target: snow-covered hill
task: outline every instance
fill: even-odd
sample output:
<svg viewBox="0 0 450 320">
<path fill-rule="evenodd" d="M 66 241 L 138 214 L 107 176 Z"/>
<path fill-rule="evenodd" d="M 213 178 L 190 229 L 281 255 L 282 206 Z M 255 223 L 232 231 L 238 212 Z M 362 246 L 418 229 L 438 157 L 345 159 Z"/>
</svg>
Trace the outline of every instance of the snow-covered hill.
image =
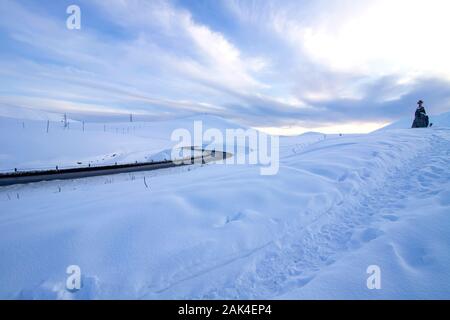
<svg viewBox="0 0 450 320">
<path fill-rule="evenodd" d="M 281 138 L 280 169 L 276 176 L 261 176 L 258 166 L 209 165 L 100 177 L 71 181 L 56 181 L 0 188 L 0 298 L 67 298 L 131 298 L 148 299 L 173 298 L 450 298 L 450 292 L 450 128 L 437 126 L 431 129 L 396 129 L 379 131 L 368 135 L 328 136 L 319 134 Z M 79 127 L 67 130 L 52 128 L 48 135 L 42 126 L 45 122 L 26 122 L 24 128 L 19 120 L 1 120 L 1 158 L 6 167 L 14 165 L 92 159 L 115 153 L 129 157 L 169 147 L 171 129 L 192 125 L 194 118 L 156 124 L 141 123 L 109 125 L 105 133 L 103 125 L 87 125 L 84 132 Z M 83 276 L 83 289 L 74 293 L 65 290 L 68 265 L 79 265 Z M 370 264 L 381 268 L 382 290 L 369 290 L 366 284 Z M 221 129 L 231 125 L 220 119 L 202 119 Z"/>
<path fill-rule="evenodd" d="M 194 117 L 186 117 L 168 121 L 150 122 L 114 122 L 106 124 L 100 123 L 86 123 L 70 120 L 67 129 L 60 120 L 54 121 L 36 120 L 0 117 L 0 171 L 24 170 L 53 168 L 57 166 L 60 168 L 93 165 L 134 162 L 136 161 L 161 160 L 165 156 L 170 157 L 170 148 L 176 143 L 170 139 L 172 131 L 178 128 L 183 128 L 193 132 L 193 121 L 201 121 L 205 131 L 209 128 L 216 128 L 223 131 L 227 128 L 236 128 L 237 126 L 221 118 L 209 115 L 203 115 Z"/>
<path fill-rule="evenodd" d="M 446 112 L 438 115 L 429 115 L 430 119 L 431 124 L 432 123 L 435 128 L 438 127 L 443 128 L 450 127 L 450 112 Z M 402 129 L 404 129 L 411 128 L 414 118 L 414 114 L 412 114 L 412 117 L 404 118 L 390 124 L 378 130 Z"/>
</svg>

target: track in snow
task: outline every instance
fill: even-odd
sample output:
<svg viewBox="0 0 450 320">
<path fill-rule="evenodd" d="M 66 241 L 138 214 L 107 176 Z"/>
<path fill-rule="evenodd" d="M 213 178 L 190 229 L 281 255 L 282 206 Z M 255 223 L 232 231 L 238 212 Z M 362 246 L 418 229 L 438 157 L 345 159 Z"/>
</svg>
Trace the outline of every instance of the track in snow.
<svg viewBox="0 0 450 320">
<path fill-rule="evenodd" d="M 371 192 L 359 194 L 333 206 L 333 207 L 305 225 L 294 224 L 281 238 L 264 246 L 251 267 L 239 275 L 234 282 L 234 286 L 225 288 L 211 287 L 205 292 L 200 293 L 192 298 L 213 298 L 270 299 L 306 285 L 323 269 L 335 263 L 342 254 L 359 248 L 383 235 L 383 231 L 377 227 L 377 222 L 394 222 L 403 218 L 405 205 L 410 200 L 435 196 L 443 190 L 443 185 L 450 181 L 450 171 L 442 168 L 450 168 L 450 142 L 437 133 L 432 135 L 430 147 L 386 179 L 383 186 Z M 222 265 L 218 263 L 216 267 L 205 269 L 203 273 L 219 269 Z M 196 276 L 202 275 L 198 271 Z M 170 286 L 177 286 L 176 282 Z"/>
<path fill-rule="evenodd" d="M 382 235 L 382 231 L 376 227 L 378 221 L 385 220 L 395 222 L 403 217 L 398 214 L 408 201 L 418 198 L 432 197 L 444 190 L 442 186 L 450 181 L 450 171 L 442 168 L 450 168 L 450 142 L 435 133 L 429 148 L 413 160 L 400 171 L 387 178 L 383 186 L 372 193 L 361 197 L 356 206 L 335 206 L 321 218 L 301 230 L 293 229 L 286 236 L 279 240 L 280 247 L 273 247 L 265 253 L 262 259 L 257 262 L 255 274 L 242 274 L 236 282 L 235 295 L 245 298 L 272 298 L 296 288 L 304 286 L 315 277 L 320 270 L 334 263 L 343 252 L 358 248 Z M 219 291 L 215 294 L 224 297 Z M 252 288 L 251 293 L 246 289 Z"/>
</svg>

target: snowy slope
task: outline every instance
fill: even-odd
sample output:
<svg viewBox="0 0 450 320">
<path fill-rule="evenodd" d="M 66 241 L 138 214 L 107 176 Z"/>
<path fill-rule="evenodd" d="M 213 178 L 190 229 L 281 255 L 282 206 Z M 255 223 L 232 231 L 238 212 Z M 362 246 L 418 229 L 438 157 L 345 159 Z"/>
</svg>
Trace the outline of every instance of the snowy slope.
<svg viewBox="0 0 450 320">
<path fill-rule="evenodd" d="M 0 218 L 0 298 L 96 299 L 107 298 L 138 298 L 142 299 L 185 298 L 450 298 L 450 171 L 450 128 L 442 128 L 419 130 L 384 130 L 370 134 L 338 137 L 315 134 L 281 139 L 280 172 L 274 176 L 261 176 L 257 166 L 237 166 L 211 165 L 170 169 L 154 172 L 127 174 L 70 181 L 56 181 L 0 188 L 1 213 Z M 99 155 L 85 146 L 105 143 L 100 152 L 142 151 L 147 140 L 149 150 L 168 147 L 152 144 L 167 140 L 168 129 L 188 124 L 185 119 L 183 123 L 163 124 L 153 130 L 144 130 L 121 135 L 114 132 L 102 133 L 102 129 L 77 133 L 72 137 L 79 159 Z M 66 267 L 75 264 L 82 269 L 84 287 L 76 293 L 65 291 Z M 382 269 L 382 290 L 368 290 L 366 268 L 375 264 Z M 12 163 L 25 163 L 23 154 L 10 145 L 3 154 Z M 16 139 L 27 146 L 31 138 L 29 134 L 9 136 L 13 147 Z M 46 155 L 44 151 L 33 159 L 39 160 Z M 214 125 L 227 125 L 218 118 Z M 150 188 L 144 186 L 144 176 Z M 109 134 L 113 141 L 104 140 Z"/>
<path fill-rule="evenodd" d="M 152 160 L 163 160 L 170 157 L 170 149 L 176 142 L 170 140 L 171 132 L 178 128 L 185 128 L 191 132 L 193 131 L 193 120 L 202 121 L 205 130 L 212 127 L 222 130 L 237 127 L 223 119 L 208 115 L 204 115 L 193 118 L 188 117 L 167 121 L 151 122 L 103 123 L 85 123 L 84 130 L 82 122 L 70 120 L 68 129 L 64 127 L 61 121 L 50 121 L 47 133 L 47 121 L 0 117 L 0 171 L 11 171 L 15 168 L 22 170 L 55 168 L 58 164 L 59 168 L 106 164 L 123 163 Z"/>
<path fill-rule="evenodd" d="M 450 126 L 450 112 L 446 112 L 438 115 L 429 115 L 430 121 L 436 129 L 436 127 L 441 127 L 445 128 Z M 404 129 L 411 128 L 414 118 L 414 114 L 412 114 L 412 117 L 404 118 L 399 120 L 384 127 L 378 130 Z"/>
</svg>

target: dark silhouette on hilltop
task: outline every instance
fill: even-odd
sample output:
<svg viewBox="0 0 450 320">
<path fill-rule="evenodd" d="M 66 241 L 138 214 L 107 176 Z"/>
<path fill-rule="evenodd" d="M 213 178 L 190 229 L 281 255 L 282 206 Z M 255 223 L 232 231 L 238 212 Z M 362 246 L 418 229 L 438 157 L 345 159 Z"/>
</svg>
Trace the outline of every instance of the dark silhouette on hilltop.
<svg viewBox="0 0 450 320">
<path fill-rule="evenodd" d="M 412 128 L 425 128 L 429 126 L 429 118 L 427 114 L 423 105 L 423 101 L 421 100 L 418 101 L 418 106 L 415 112 L 415 117 L 414 121 L 412 125 Z"/>
</svg>

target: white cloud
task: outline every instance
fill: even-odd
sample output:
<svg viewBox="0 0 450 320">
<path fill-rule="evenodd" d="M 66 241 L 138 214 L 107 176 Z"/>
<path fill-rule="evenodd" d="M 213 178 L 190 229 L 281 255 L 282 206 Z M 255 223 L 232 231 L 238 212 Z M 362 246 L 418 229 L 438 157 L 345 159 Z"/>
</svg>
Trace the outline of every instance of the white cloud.
<svg viewBox="0 0 450 320">
<path fill-rule="evenodd" d="M 60 89 L 66 91 L 65 98 L 67 102 L 60 105 L 74 110 L 79 105 L 81 111 L 86 111 L 89 105 L 83 102 L 85 95 L 91 95 L 90 101 L 101 104 L 100 109 L 107 110 L 103 106 L 115 100 L 115 105 L 131 106 L 133 102 L 138 102 L 142 108 L 145 103 L 150 110 L 157 107 L 190 112 L 218 111 L 223 109 L 218 102 L 236 101 L 236 96 L 245 91 L 252 91 L 266 87 L 253 76 L 268 64 L 259 57 L 246 56 L 222 34 L 194 21 L 189 11 L 174 8 L 168 1 L 97 1 L 99 11 L 110 23 L 119 25 L 127 31 L 127 38 L 109 38 L 92 28 L 84 28 L 79 32 L 70 32 L 57 20 L 43 12 L 36 13 L 17 3 L 8 1 L 4 4 L 9 13 L 0 26 L 6 30 L 12 39 L 29 47 L 30 51 L 45 56 L 45 61 L 17 57 L 7 62 L 2 72 L 4 76 L 12 76 L 22 84 L 14 89 L 23 92 L 24 96 L 36 97 L 36 92 L 48 95 L 52 100 L 61 95 Z M 31 100 L 20 100 L 22 104 Z M 89 27 L 89 20 L 84 25 Z M 97 110 L 92 103 L 92 109 Z"/>
<path fill-rule="evenodd" d="M 448 16 L 450 9 L 450 2 L 446 0 L 371 0 L 362 2 L 366 5 L 353 8 L 346 6 L 334 6 L 327 12 L 328 20 L 320 19 L 316 22 L 305 23 L 297 20 L 290 15 L 279 16 L 273 22 L 275 29 L 290 42 L 295 45 L 313 61 L 324 65 L 337 72 L 349 72 L 367 75 L 374 77 L 392 74 L 403 74 L 407 77 L 427 74 L 429 76 L 444 76 L 450 79 L 450 44 L 447 39 L 450 28 L 450 20 Z"/>
<path fill-rule="evenodd" d="M 266 87 L 253 75 L 268 64 L 260 57 L 246 56 L 220 32 L 211 30 L 208 26 L 195 22 L 188 11 L 173 7 L 167 1 L 145 1 L 135 0 L 126 2 L 118 0 L 106 2 L 102 1 L 97 2 L 100 7 L 105 9 L 111 16 L 113 20 L 117 21 L 128 28 L 139 30 L 141 38 L 139 43 L 143 46 L 129 46 L 128 50 L 132 55 L 134 49 L 138 54 L 143 49 L 152 47 L 158 51 L 158 57 L 152 56 L 158 60 L 160 56 L 171 70 L 181 72 L 192 79 L 197 79 L 204 83 L 211 83 L 215 86 L 219 85 L 234 90 L 256 89 Z M 154 34 L 161 34 L 162 39 L 159 43 L 154 40 Z M 170 46 L 175 46 L 171 52 Z M 169 47 L 164 47 L 169 43 Z"/>
<path fill-rule="evenodd" d="M 65 29 L 64 19 L 53 16 L 38 4 L 22 5 L 18 2 L 4 0 L 0 9 L 9 11 L 0 22 L 0 29 L 9 42 L 22 49 L 0 61 L 0 78 L 6 102 L 39 108 L 45 105 L 86 112 L 90 109 L 100 112 L 146 111 L 150 114 L 185 115 L 194 112 L 207 112 L 244 121 L 250 125 L 294 124 L 302 126 L 306 123 L 320 125 L 334 121 L 346 121 L 351 110 L 353 120 L 364 118 L 373 122 L 401 113 L 387 108 L 380 117 L 377 104 L 401 98 L 416 89 L 416 80 L 425 74 L 438 79 L 449 72 L 449 46 L 445 40 L 446 30 L 450 29 L 446 17 L 447 2 L 436 0 L 421 1 L 353 0 L 328 1 L 324 0 L 299 1 L 225 1 L 236 17 L 223 13 L 223 18 L 237 25 L 214 29 L 203 22 L 202 18 L 169 1 L 117 0 L 92 0 L 80 3 L 82 10 L 93 10 L 82 17 L 96 17 L 101 21 L 84 21 L 81 32 L 71 32 Z M 445 86 L 432 80 L 429 85 Z M 369 115 L 359 109 L 371 109 Z M 367 101 L 372 107 L 365 107 Z"/>
</svg>

